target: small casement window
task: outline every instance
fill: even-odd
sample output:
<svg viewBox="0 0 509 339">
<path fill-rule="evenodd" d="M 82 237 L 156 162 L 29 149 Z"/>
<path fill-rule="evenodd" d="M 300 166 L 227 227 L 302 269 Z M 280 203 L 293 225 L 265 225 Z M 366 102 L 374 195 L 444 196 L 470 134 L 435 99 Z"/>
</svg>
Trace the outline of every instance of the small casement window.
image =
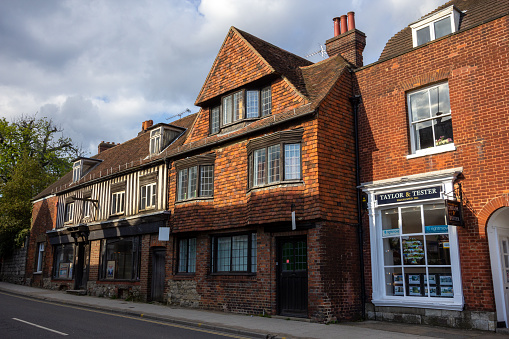
<svg viewBox="0 0 509 339">
<path fill-rule="evenodd" d="M 125 199 L 125 191 L 122 191 L 118 192 L 112 193 L 111 208 L 111 215 L 120 214 L 124 213 Z"/>
<path fill-rule="evenodd" d="M 252 140 L 248 145 L 249 169 L 249 187 L 256 187 L 288 181 L 302 180 L 301 159 L 301 146 L 302 130 L 286 131 Z"/>
<path fill-rule="evenodd" d="M 415 47 L 419 46 L 457 31 L 459 27 L 460 12 L 452 6 L 426 17 L 411 25 L 413 40 L 413 46 Z"/>
<path fill-rule="evenodd" d="M 189 238 L 187 239 L 179 239 L 179 246 L 178 273 L 196 273 L 196 238 Z"/>
<path fill-rule="evenodd" d="M 102 246 L 101 265 L 100 275 L 102 279 L 127 280 L 139 280 L 140 276 L 141 248 L 141 237 L 137 236 L 132 237 L 107 239 L 103 239 L 101 246 Z"/>
<path fill-rule="evenodd" d="M 216 273 L 255 273 L 257 269 L 257 246 L 256 233 L 250 233 L 248 234 L 243 234 L 227 236 L 216 236 L 212 237 L 212 271 Z"/>
<path fill-rule="evenodd" d="M 74 202 L 68 202 L 70 203 L 66 203 L 65 208 L 64 218 L 64 222 L 67 223 L 72 222 L 74 215 Z"/>
<path fill-rule="evenodd" d="M 211 123 L 211 134 L 217 133 L 219 132 L 220 124 L 220 106 L 216 106 L 211 109 L 211 119 L 210 117 Z"/>
<path fill-rule="evenodd" d="M 140 188 L 140 209 L 142 210 L 156 207 L 156 183 L 150 183 L 148 184 L 142 185 Z"/>
<path fill-rule="evenodd" d="M 453 134 L 449 96 L 449 88 L 447 83 L 443 83 L 413 92 L 407 94 L 410 125 L 410 129 L 412 153 L 419 153 L 426 149 L 441 147 L 445 146 L 449 147 L 453 145 Z"/>
<path fill-rule="evenodd" d="M 36 267 L 36 272 L 34 273 L 38 273 L 42 272 L 43 265 L 43 261 L 45 244 L 42 242 L 37 244 L 37 251 L 35 267 Z"/>
<path fill-rule="evenodd" d="M 213 197 L 214 175 L 214 165 L 198 165 L 195 166 L 179 170 L 178 175 L 178 190 L 177 199 L 178 201 L 200 197 Z"/>
<path fill-rule="evenodd" d="M 83 203 L 83 217 L 86 218 L 90 217 L 91 215 L 91 206 L 90 208 L 91 203 L 90 201 L 84 200 Z M 88 197 L 89 199 L 91 198 L 89 197 Z"/>
<path fill-rule="evenodd" d="M 73 164 L 73 182 L 76 182 L 80 180 L 82 173 L 82 162 L 81 160 L 79 161 L 75 161 Z"/>
<path fill-rule="evenodd" d="M 56 245 L 54 248 L 54 256 L 53 277 L 59 279 L 72 279 L 73 270 L 74 262 L 74 244 L 64 244 L 62 245 Z"/>
<path fill-rule="evenodd" d="M 211 153 L 180 160 L 175 163 L 175 166 L 177 170 L 177 189 L 176 200 L 180 201 L 199 198 L 209 198 L 213 197 L 214 189 L 214 170 L 215 154 Z"/>
<path fill-rule="evenodd" d="M 210 133 L 213 134 L 220 132 L 221 127 L 226 126 L 245 119 L 256 119 L 271 114 L 272 110 L 272 102 L 271 87 L 269 86 L 260 89 L 252 89 L 242 90 L 222 97 L 220 106 L 215 106 L 210 109 Z"/>
<path fill-rule="evenodd" d="M 153 129 L 150 133 L 150 155 L 157 154 L 161 151 L 161 128 Z"/>
</svg>

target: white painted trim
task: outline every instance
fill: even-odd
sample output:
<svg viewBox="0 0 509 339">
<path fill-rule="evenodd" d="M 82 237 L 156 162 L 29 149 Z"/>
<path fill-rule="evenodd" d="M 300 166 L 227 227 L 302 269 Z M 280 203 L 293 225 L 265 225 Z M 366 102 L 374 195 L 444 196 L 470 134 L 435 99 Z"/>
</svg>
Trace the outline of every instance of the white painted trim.
<svg viewBox="0 0 509 339">
<path fill-rule="evenodd" d="M 55 194 L 51 194 L 49 195 L 44 197 L 36 200 L 32 201 L 32 204 L 39 203 L 37 202 L 43 201 L 45 200 L 56 196 Z"/>
<path fill-rule="evenodd" d="M 449 144 L 418 150 L 414 153 L 416 154 L 410 154 L 406 156 L 407 159 L 411 159 L 420 157 L 430 155 L 448 152 L 457 150 L 453 142 Z"/>
</svg>

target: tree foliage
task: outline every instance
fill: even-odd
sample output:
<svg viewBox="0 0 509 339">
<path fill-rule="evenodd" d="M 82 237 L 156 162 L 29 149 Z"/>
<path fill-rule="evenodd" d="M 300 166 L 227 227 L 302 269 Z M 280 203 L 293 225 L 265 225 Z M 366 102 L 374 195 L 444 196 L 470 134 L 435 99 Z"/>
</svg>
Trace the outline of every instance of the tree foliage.
<svg viewBox="0 0 509 339">
<path fill-rule="evenodd" d="M 54 125 L 52 121 L 45 118 L 40 118 L 23 116 L 10 124 L 5 118 L 0 119 L 0 256 L 10 253 L 17 246 L 21 246 L 30 228 L 32 206 L 31 199 L 54 181 L 72 169 L 71 159 L 81 154 L 81 150 L 73 144 L 71 139 L 58 134 L 62 131 Z"/>
</svg>

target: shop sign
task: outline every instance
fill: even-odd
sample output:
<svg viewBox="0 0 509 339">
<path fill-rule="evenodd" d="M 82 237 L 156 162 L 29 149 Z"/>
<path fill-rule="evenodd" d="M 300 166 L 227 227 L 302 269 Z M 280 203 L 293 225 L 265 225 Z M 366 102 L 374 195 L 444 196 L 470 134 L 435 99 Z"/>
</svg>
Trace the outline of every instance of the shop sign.
<svg viewBox="0 0 509 339">
<path fill-rule="evenodd" d="M 441 186 L 434 186 L 436 187 L 431 187 L 412 190 L 381 194 L 376 195 L 377 204 L 380 205 L 396 203 L 402 202 L 417 201 L 432 199 L 441 198 Z"/>
<path fill-rule="evenodd" d="M 383 235 L 384 237 L 389 236 L 393 236 L 398 235 L 400 234 L 399 229 L 399 228 L 395 229 L 391 229 L 383 230 Z"/>
<path fill-rule="evenodd" d="M 457 201 L 447 200 L 445 200 L 446 212 L 447 220 L 447 224 L 453 226 L 463 226 L 463 223 L 461 210 L 461 202 Z"/>
<path fill-rule="evenodd" d="M 425 233 L 428 234 L 444 233 L 448 233 L 448 226 L 446 225 L 437 225 L 433 226 L 425 226 Z"/>
</svg>

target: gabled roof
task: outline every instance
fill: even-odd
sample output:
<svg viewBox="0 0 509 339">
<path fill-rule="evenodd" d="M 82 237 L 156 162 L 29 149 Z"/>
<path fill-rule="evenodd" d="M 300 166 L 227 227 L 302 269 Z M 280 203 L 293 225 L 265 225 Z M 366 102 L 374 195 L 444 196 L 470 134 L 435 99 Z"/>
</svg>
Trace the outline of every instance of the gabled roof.
<svg viewBox="0 0 509 339">
<path fill-rule="evenodd" d="M 196 100 L 195 105 L 201 106 L 209 100 L 240 87 L 270 75 L 284 76 L 302 95 L 306 95 L 306 90 L 299 67 L 311 65 L 310 61 L 295 55 L 234 27 L 231 27 Z"/>
<path fill-rule="evenodd" d="M 150 153 L 149 150 L 150 132 L 142 133 L 136 137 L 114 147 L 108 149 L 92 157 L 94 159 L 99 159 L 102 161 L 83 176 L 78 182 L 72 183 L 72 170 L 37 195 L 33 200 L 37 200 L 49 195 L 58 193 L 62 191 L 75 187 L 84 183 L 92 181 L 112 175 L 118 174 L 149 163 L 160 161 L 170 152 L 182 146 L 198 114 L 194 113 L 171 123 L 171 125 L 186 129 L 184 133 L 158 155 L 149 157 Z"/>
<path fill-rule="evenodd" d="M 487 22 L 499 17 L 509 14 L 509 1 L 505 0 L 451 0 L 428 14 L 422 17 L 423 18 L 429 15 L 437 12 L 452 5 L 463 13 L 460 20 L 459 31 L 467 30 L 485 22 Z M 380 61 L 392 58 L 412 50 L 413 49 L 412 36 L 412 29 L 408 26 L 391 38 L 387 43 L 378 61 Z"/>
</svg>

